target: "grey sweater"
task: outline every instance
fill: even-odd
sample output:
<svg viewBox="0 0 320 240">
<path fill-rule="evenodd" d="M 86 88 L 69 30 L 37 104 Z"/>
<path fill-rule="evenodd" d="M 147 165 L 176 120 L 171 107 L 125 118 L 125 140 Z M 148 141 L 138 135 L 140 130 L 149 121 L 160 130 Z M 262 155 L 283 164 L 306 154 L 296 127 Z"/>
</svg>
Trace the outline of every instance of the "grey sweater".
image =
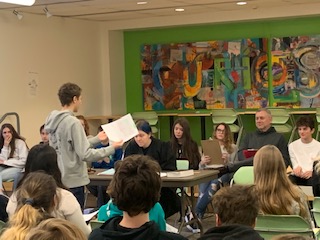
<svg viewBox="0 0 320 240">
<path fill-rule="evenodd" d="M 80 187 L 86 185 L 90 182 L 88 176 L 86 162 L 98 161 L 110 155 L 114 154 L 115 149 L 111 146 L 105 148 L 93 149 L 94 146 L 100 143 L 98 136 L 89 139 L 87 139 L 83 128 L 79 120 L 74 116 L 72 112 L 67 110 L 63 111 L 58 111 L 56 110 L 51 112 L 46 121 L 45 130 L 50 134 L 49 143 L 56 151 L 58 156 L 58 165 L 61 171 L 63 184 L 70 188 Z"/>
</svg>

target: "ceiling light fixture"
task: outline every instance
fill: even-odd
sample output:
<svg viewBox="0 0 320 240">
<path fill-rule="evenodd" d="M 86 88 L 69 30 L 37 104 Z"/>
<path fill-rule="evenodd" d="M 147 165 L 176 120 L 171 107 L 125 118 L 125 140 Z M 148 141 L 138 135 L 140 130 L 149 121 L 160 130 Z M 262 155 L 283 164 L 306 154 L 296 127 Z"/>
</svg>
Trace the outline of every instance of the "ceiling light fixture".
<svg viewBox="0 0 320 240">
<path fill-rule="evenodd" d="M 140 1 L 136 3 L 139 5 L 147 4 L 147 2 L 145 1 Z"/>
<path fill-rule="evenodd" d="M 18 19 L 21 20 L 23 17 L 23 15 L 17 11 L 15 10 L 14 9 L 13 14 L 15 14 Z"/>
<path fill-rule="evenodd" d="M 186 10 L 183 8 L 176 8 L 175 11 L 178 12 L 184 12 Z"/>
<path fill-rule="evenodd" d="M 240 5 L 246 5 L 248 3 L 244 1 L 240 1 L 242 2 L 238 2 L 235 4 Z"/>
<path fill-rule="evenodd" d="M 46 15 L 47 18 L 51 17 L 52 15 L 47 8 L 46 6 L 43 10 Z"/>
<path fill-rule="evenodd" d="M 0 2 L 2 2 L 7 3 L 20 5 L 31 6 L 35 3 L 35 0 L 0 0 Z"/>
</svg>

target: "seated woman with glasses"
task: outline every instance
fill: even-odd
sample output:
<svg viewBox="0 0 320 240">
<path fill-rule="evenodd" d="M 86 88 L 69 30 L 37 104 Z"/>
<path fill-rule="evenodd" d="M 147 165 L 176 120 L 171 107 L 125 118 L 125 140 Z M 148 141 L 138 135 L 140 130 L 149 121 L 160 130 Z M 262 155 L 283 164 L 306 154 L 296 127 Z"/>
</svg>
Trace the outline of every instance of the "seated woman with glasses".
<svg viewBox="0 0 320 240">
<path fill-rule="evenodd" d="M 238 148 L 233 142 L 233 139 L 231 131 L 229 126 L 225 123 L 221 123 L 216 126 L 212 136 L 219 141 L 221 149 L 223 159 L 225 164 L 237 162 L 238 160 L 237 156 Z M 199 218 L 202 218 L 206 209 L 207 205 L 211 202 L 213 195 L 219 190 L 221 185 L 229 183 L 232 178 L 233 173 L 225 173 L 219 178 L 211 181 L 207 183 L 200 184 L 199 189 L 200 193 L 196 207 L 196 212 Z M 204 169 L 211 160 L 209 156 L 202 155 L 199 167 L 200 169 Z"/>
</svg>

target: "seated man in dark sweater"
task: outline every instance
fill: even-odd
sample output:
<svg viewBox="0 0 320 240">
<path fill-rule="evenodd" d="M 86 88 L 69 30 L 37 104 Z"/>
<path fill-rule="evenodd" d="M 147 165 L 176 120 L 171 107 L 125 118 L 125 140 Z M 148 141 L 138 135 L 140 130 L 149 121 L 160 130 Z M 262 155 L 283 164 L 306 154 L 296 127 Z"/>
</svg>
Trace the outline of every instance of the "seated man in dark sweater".
<svg viewBox="0 0 320 240">
<path fill-rule="evenodd" d="M 89 236 L 89 240 L 122 240 L 126 239 L 135 240 L 149 239 L 158 240 L 187 240 L 184 237 L 177 234 L 160 231 L 158 226 L 154 221 L 150 221 L 148 212 L 159 200 L 160 196 L 161 182 L 160 173 L 161 169 L 158 163 L 149 156 L 139 155 L 131 155 L 116 164 L 114 176 L 108 188 L 108 192 L 114 203 L 119 209 L 123 211 L 123 216 L 117 216 L 106 221 L 101 227 L 94 230 Z"/>
<path fill-rule="evenodd" d="M 257 129 L 256 131 L 246 134 L 244 138 L 239 147 L 238 156 L 239 162 L 232 164 L 228 165 L 228 172 L 234 172 L 242 166 L 253 166 L 253 156 L 248 157 L 244 155 L 245 150 L 254 150 L 256 151 L 262 147 L 266 145 L 273 145 L 277 147 L 280 151 L 282 155 L 285 162 L 286 167 L 291 166 L 291 163 L 289 155 L 287 142 L 284 137 L 281 133 L 277 133 L 274 127 L 272 127 L 272 117 L 271 113 L 268 109 L 262 108 L 257 111 L 255 115 L 255 122 Z"/>
<path fill-rule="evenodd" d="M 235 185 L 232 187 L 225 187 L 220 189 L 213 197 L 213 202 L 216 226 L 208 230 L 199 240 L 217 240 L 230 239 L 261 240 L 263 239 L 254 229 L 259 209 L 258 196 L 253 186 L 243 185 Z"/>
</svg>

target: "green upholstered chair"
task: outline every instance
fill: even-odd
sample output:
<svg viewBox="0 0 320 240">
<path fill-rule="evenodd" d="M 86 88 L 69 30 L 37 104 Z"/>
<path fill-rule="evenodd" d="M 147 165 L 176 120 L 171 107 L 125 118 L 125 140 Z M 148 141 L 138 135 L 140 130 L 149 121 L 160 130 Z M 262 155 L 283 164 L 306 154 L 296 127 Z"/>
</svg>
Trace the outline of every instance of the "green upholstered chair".
<svg viewBox="0 0 320 240">
<path fill-rule="evenodd" d="M 313 214 L 315 222 L 318 227 L 320 226 L 320 197 L 315 197 L 313 201 L 313 209 L 311 210 Z"/>
<path fill-rule="evenodd" d="M 317 128 L 316 140 L 319 140 L 320 126 L 320 108 L 316 108 L 316 114 Z"/>
<path fill-rule="evenodd" d="M 308 237 L 314 238 L 313 230 L 307 221 L 300 216 L 296 215 L 258 215 L 255 228 L 264 239 L 268 240 L 277 235 L 284 234 L 298 234 L 303 236 Z"/>
<path fill-rule="evenodd" d="M 250 185 L 254 184 L 254 175 L 253 166 L 242 166 L 244 167 L 240 167 L 234 174 L 233 178 L 230 183 L 230 187 L 231 186 L 234 184 Z"/>
<path fill-rule="evenodd" d="M 132 117 L 134 121 L 141 119 L 143 119 L 147 121 L 150 125 L 152 130 L 152 134 L 156 137 L 159 138 L 160 134 L 160 130 L 158 126 L 158 116 L 156 112 L 152 111 L 147 111 L 145 112 L 135 112 L 131 113 Z"/>
<path fill-rule="evenodd" d="M 277 132 L 285 134 L 290 134 L 289 140 L 288 143 L 291 143 L 293 139 L 295 130 L 294 126 L 294 122 L 288 110 L 284 108 L 268 108 L 270 111 L 272 115 L 272 125 L 276 130 Z"/>
<path fill-rule="evenodd" d="M 235 110 L 231 108 L 226 108 L 224 109 L 213 109 L 212 112 L 212 120 L 214 127 L 213 125 L 214 129 L 219 123 L 224 123 L 228 125 L 229 126 L 232 133 L 238 133 L 238 137 L 236 143 L 237 146 L 239 146 L 242 135 L 243 130 L 243 126 L 240 118 Z"/>
<path fill-rule="evenodd" d="M 189 168 L 189 161 L 187 160 L 176 160 L 177 170 L 188 170 Z"/>
<path fill-rule="evenodd" d="M 92 230 L 93 230 L 102 226 L 104 222 L 105 221 L 91 220 L 90 219 L 90 223 L 89 221 Z"/>
</svg>

